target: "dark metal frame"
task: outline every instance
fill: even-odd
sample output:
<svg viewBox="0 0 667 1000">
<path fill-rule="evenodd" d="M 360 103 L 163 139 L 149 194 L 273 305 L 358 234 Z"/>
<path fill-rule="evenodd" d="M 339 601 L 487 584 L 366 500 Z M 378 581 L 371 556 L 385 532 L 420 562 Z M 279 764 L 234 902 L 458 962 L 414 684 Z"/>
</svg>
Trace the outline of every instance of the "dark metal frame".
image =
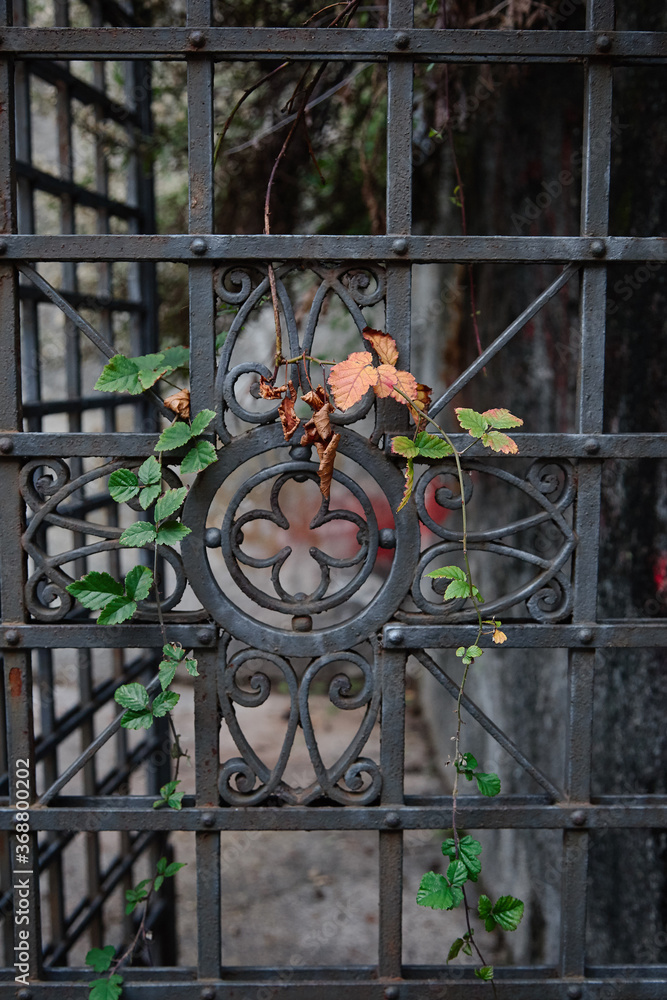
<svg viewBox="0 0 667 1000">
<path fill-rule="evenodd" d="M 249 266 L 274 261 L 362 262 L 375 275 L 384 263 L 386 322 L 405 360 L 409 359 L 411 263 L 432 261 L 562 262 L 566 270 L 432 407 L 435 415 L 576 271 L 581 279 L 581 340 L 576 434 L 522 434 L 521 455 L 559 461 L 568 484 L 567 459 L 577 461 L 574 531 L 578 540 L 571 578 L 558 584 L 569 596 L 553 616 L 534 604 L 534 622 L 507 625 L 508 647 L 569 649 L 569 704 L 566 787 L 555 788 L 471 701 L 465 706 L 542 786 L 538 795 L 490 800 L 468 796 L 459 806 L 461 825 L 470 828 L 563 830 L 561 957 L 558 969 L 505 967 L 497 971 L 498 991 L 512 1000 L 614 996 L 615 1000 L 655 1000 L 664 994 L 667 977 L 664 967 L 588 968 L 585 951 L 586 883 L 589 831 L 601 828 L 666 828 L 667 806 L 663 796 L 590 798 L 593 676 L 597 647 L 664 645 L 667 627 L 657 622 L 598 622 L 596 606 L 602 460 L 607 457 L 667 457 L 665 435 L 608 435 L 602 429 L 607 261 L 667 261 L 665 240 L 608 235 L 612 68 L 624 64 L 665 64 L 667 35 L 647 32 L 614 32 L 613 0 L 588 0 L 585 31 L 415 31 L 411 0 L 390 0 L 388 29 L 346 31 L 211 28 L 211 0 L 189 0 L 186 29 L 29 29 L 19 26 L 2 28 L 0 82 L 4 108 L 21 101 L 21 67 L 50 67 L 52 58 L 187 59 L 190 142 L 190 227 L 187 236 L 151 236 L 150 214 L 143 218 L 144 234 L 46 237 L 15 233 L 16 168 L 12 116 L 0 116 L 0 168 L 3 262 L 0 266 L 0 370 L 3 382 L 0 404 L 2 601 L 8 759 L 35 758 L 32 727 L 30 650 L 156 649 L 163 643 L 158 626 L 149 622 L 104 628 L 77 618 L 41 623 L 30 617 L 24 598 L 25 559 L 19 543 L 26 514 L 20 488 L 24 462 L 100 455 L 136 459 L 152 453 L 154 433 L 115 433 L 112 407 L 105 434 L 81 433 L 74 418 L 67 434 L 41 432 L 37 408 L 23 430 L 18 366 L 20 351 L 30 350 L 31 297 L 25 299 L 27 317 L 20 328 L 18 272 L 32 276 L 27 261 L 97 262 L 178 260 L 189 264 L 192 407 L 219 409 L 218 435 L 225 441 L 224 405 L 214 385 L 215 268 Z M 377 635 L 373 667 L 367 666 L 373 697 L 381 693 L 382 747 L 379 764 L 362 768 L 357 754 L 346 761 L 348 790 L 342 791 L 341 775 L 319 774 L 326 807 L 314 808 L 296 801 L 239 805 L 233 798 L 229 777 L 210 753 L 218 744 L 217 698 L 228 708 L 238 699 L 233 664 L 225 661 L 228 638 L 203 615 L 194 623 L 173 612 L 168 621 L 169 637 L 197 650 L 201 675 L 195 686 L 197 795 L 179 812 L 151 809 L 152 797 L 113 796 L 98 787 L 82 798 L 60 795 L 72 774 L 89 765 L 98 747 L 120 728 L 118 720 L 91 740 L 89 748 L 61 775 L 53 774 L 31 813 L 31 829 L 69 836 L 75 831 L 195 831 L 197 848 L 198 964 L 196 970 L 167 968 L 128 971 L 126 996 L 241 998 L 264 987 L 285 998 L 314 997 L 324 1000 L 482 996 L 489 989 L 467 974 L 454 980 L 443 967 L 407 968 L 400 962 L 403 830 L 447 827 L 452 804 L 448 796 L 414 800 L 403 793 L 405 662 L 411 651 L 447 690 L 453 683 L 425 650 L 457 646 L 475 638 L 465 614 L 398 614 L 394 597 L 356 633 L 351 629 L 347 647 Z M 217 59 L 254 59 L 270 50 L 272 58 L 367 60 L 386 63 L 388 76 L 387 236 L 215 236 L 213 212 L 213 71 Z M 414 61 L 582 62 L 585 68 L 584 134 L 581 231 L 577 238 L 411 236 L 412 88 Z M 379 830 L 379 960 L 366 968 L 291 970 L 289 982 L 275 969 L 225 969 L 221 943 L 219 830 Z M 209 470 L 191 494 L 185 516 L 197 528 L 183 549 L 190 576 L 206 563 L 203 521 L 218 472 Z M 86 997 L 83 974 L 49 965 L 33 952 L 29 996 Z M 339 644 L 319 630 L 275 631 L 275 663 L 300 652 L 317 659 Z M 216 603 L 214 580 L 209 580 L 203 606 L 227 633 L 249 641 L 236 613 Z M 99 335 L 75 312 L 75 298 L 41 284 L 41 292 L 66 311 L 72 324 L 93 339 Z M 353 805 L 354 780 L 364 770 L 378 780 L 379 797 Z M 28 165 L 18 172 L 18 201 L 41 179 Z M 252 431 L 259 450 L 280 447 L 272 427 Z M 406 513 L 396 523 L 398 542 L 416 532 L 416 514 Z M 298 452 L 286 466 L 290 475 L 312 475 Z M 146 664 L 130 658 L 122 664 L 122 678 L 139 675 Z M 0 804 L 0 828 L 12 829 L 12 809 Z M 359 457 L 353 429 L 344 429 L 351 457 Z M 553 586 L 559 567 L 543 567 L 546 584 Z M 67 179 L 55 186 L 64 199 L 74 194 Z M 33 888 L 30 903 L 38 925 L 39 899 Z M 411 565 L 399 570 L 410 577 L 417 564 L 409 545 Z M 0 986 L 0 997 L 16 995 L 12 983 Z M 394 427 L 390 413 L 381 429 L 389 436 Z M 114 209 L 101 194 L 100 214 Z M 544 517 L 556 518 L 557 498 Z M 287 795 L 277 776 L 271 788 Z M 11 22 L 4 0 L 1 23 Z M 101 704 L 112 692 L 97 691 Z M 267 788 L 274 778 L 259 773 Z"/>
</svg>

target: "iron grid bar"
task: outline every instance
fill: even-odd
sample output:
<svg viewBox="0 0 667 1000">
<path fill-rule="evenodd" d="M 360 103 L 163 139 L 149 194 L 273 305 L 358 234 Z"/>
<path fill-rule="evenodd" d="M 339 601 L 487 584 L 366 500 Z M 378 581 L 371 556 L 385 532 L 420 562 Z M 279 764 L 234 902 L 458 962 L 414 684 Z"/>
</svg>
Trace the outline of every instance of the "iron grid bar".
<svg viewBox="0 0 667 1000">
<path fill-rule="evenodd" d="M 604 31 L 609 43 L 600 44 L 600 30 L 522 30 L 417 29 L 397 24 L 387 28 L 362 29 L 356 28 L 212 28 L 201 21 L 202 33 L 192 38 L 192 23 L 186 28 L 8 28 L 2 31 L 0 50 L 21 58 L 96 59 L 113 58 L 182 59 L 189 55 L 205 55 L 230 60 L 255 60 L 259 58 L 306 60 L 318 59 L 380 61 L 401 56 L 406 62 L 442 59 L 449 61 L 518 62 L 556 62 L 573 63 L 588 58 L 638 63 L 667 57 L 667 32 L 629 31 Z"/>
<path fill-rule="evenodd" d="M 35 830 L 74 830 L 78 831 L 131 830 L 235 831 L 256 830 L 308 831 L 323 830 L 368 830 L 447 829 L 451 822 L 452 796 L 421 798 L 406 796 L 404 805 L 397 809 L 395 805 L 312 808 L 308 806 L 270 807 L 194 807 L 192 797 L 186 797 L 181 811 L 153 810 L 154 796 L 58 797 L 48 807 L 39 805 L 31 810 L 31 827 Z M 667 829 L 667 796 L 600 796 L 588 803 L 551 804 L 546 796 L 501 796 L 499 801 L 490 801 L 481 796 L 460 795 L 457 806 L 461 829 L 559 829 L 569 831 L 648 828 Z M 4 805 L 0 810 L 0 829 L 11 829 L 14 811 Z"/>
<path fill-rule="evenodd" d="M 66 235 L 62 236 L 4 235 L 0 248 L 5 260 L 18 261 L 122 261 L 197 261 L 204 257 L 210 261 L 231 261 L 251 260 L 341 262 L 352 261 L 356 264 L 408 259 L 413 263 L 447 262 L 568 264 L 572 262 L 584 262 L 603 266 L 603 262 L 642 262 L 667 260 L 667 240 L 662 237 L 636 237 L 614 236 L 598 239 L 582 236 L 525 237 L 504 235 L 490 236 L 403 236 L 400 232 L 389 235 L 370 236 L 304 235 L 220 235 L 201 233 L 204 246 L 187 235 Z"/>
<path fill-rule="evenodd" d="M 0 432 L 2 443 L 0 450 L 0 461 L 18 457 L 74 456 L 135 458 L 146 457 L 154 452 L 158 434 L 129 432 L 109 433 Z M 519 437 L 520 455 L 496 455 L 493 459 L 511 464 L 523 458 L 563 458 L 630 459 L 647 458 L 657 459 L 667 457 L 667 434 L 534 434 L 521 432 Z M 457 448 L 469 447 L 469 435 L 459 433 L 449 435 Z M 469 457 L 483 456 L 485 452 L 481 445 L 473 443 L 468 452 Z M 184 452 L 174 450 L 174 462 L 180 460 Z M 136 405 L 136 399 L 126 399 L 123 405 Z M 100 396 L 99 406 L 104 407 L 104 397 Z"/>
</svg>

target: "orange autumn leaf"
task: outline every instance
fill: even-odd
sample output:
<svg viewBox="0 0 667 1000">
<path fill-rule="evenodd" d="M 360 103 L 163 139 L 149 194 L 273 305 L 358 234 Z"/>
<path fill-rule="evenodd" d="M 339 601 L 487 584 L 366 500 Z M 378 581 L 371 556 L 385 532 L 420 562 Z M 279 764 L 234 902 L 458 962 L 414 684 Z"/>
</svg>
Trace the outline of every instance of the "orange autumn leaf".
<svg viewBox="0 0 667 1000">
<path fill-rule="evenodd" d="M 331 484 L 334 468 L 334 461 L 341 434 L 334 434 L 326 445 L 316 440 L 315 444 L 320 460 L 318 471 L 320 482 L 320 489 L 323 496 L 328 499 L 330 495 Z"/>
<path fill-rule="evenodd" d="M 180 418 L 185 420 L 189 419 L 190 413 L 190 390 L 184 389 L 171 395 L 164 400 L 164 405 L 169 409 L 176 413 Z"/>
<path fill-rule="evenodd" d="M 494 630 L 492 638 L 494 643 L 501 644 L 508 640 L 506 634 L 496 627 Z"/>
<path fill-rule="evenodd" d="M 378 380 L 374 387 L 374 391 L 379 398 L 388 397 L 391 393 L 398 380 L 398 374 L 396 368 L 390 364 L 382 364 L 377 368 Z"/>
<path fill-rule="evenodd" d="M 378 379 L 377 370 L 372 364 L 372 355 L 368 352 L 354 352 L 344 361 L 340 362 L 332 367 L 328 380 L 333 393 L 336 406 L 343 411 L 348 409 L 358 402 L 364 396 L 368 389 L 376 384 Z"/>
<path fill-rule="evenodd" d="M 417 383 L 414 377 L 411 373 L 400 370 L 396 372 L 397 378 L 394 388 L 391 393 L 391 396 L 401 403 L 407 404 L 405 397 L 407 396 L 409 400 L 416 400 L 418 394 Z"/>
<path fill-rule="evenodd" d="M 362 335 L 372 346 L 376 352 L 381 364 L 395 366 L 398 359 L 398 348 L 393 338 L 384 332 L 367 327 L 362 330 Z"/>
</svg>

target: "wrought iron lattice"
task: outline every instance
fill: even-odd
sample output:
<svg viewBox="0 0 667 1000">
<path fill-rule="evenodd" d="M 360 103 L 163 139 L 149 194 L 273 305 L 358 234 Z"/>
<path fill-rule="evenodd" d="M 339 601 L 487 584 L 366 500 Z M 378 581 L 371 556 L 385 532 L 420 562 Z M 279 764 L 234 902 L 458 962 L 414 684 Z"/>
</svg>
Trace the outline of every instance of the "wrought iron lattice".
<svg viewBox="0 0 667 1000">
<path fill-rule="evenodd" d="M 379 407 L 371 437 L 358 426 L 372 406 L 365 402 L 339 419 L 343 461 L 334 475 L 343 506 L 322 504 L 308 528 L 352 531 L 357 548 L 347 555 L 318 543 L 309 550 L 319 573 L 309 594 L 297 591 L 285 570 L 291 551 L 260 557 L 245 539 L 260 522 L 288 527 L 288 497 L 317 479 L 309 448 L 285 443 L 274 409 L 254 410 L 236 390 L 245 376 L 272 374 L 244 348 L 243 322 L 267 291 L 269 263 L 275 263 L 279 299 L 293 357 L 314 347 L 323 298 L 337 296 L 359 331 L 367 324 L 364 309 L 384 304 L 386 324 L 407 367 L 410 356 L 412 264 L 450 262 L 558 263 L 564 270 L 432 405 L 433 417 L 567 284 L 579 279 L 582 294 L 576 432 L 521 435 L 521 459 L 487 460 L 474 452 L 466 463 L 478 490 L 489 476 L 522 496 L 520 518 L 470 535 L 471 549 L 523 562 L 531 574 L 520 587 L 489 602 L 489 612 L 527 607 L 527 617 L 507 625 L 508 647 L 569 650 L 566 782 L 558 788 L 470 697 L 462 706 L 540 787 L 530 797 L 466 798 L 458 808 L 465 828 L 563 831 L 561 949 L 557 968 L 505 967 L 497 971 L 498 993 L 514 998 L 651 998 L 665 994 L 664 967 L 591 968 L 586 962 L 585 929 L 589 830 L 666 828 L 667 812 L 661 796 L 591 798 L 592 675 L 599 648 L 664 645 L 661 623 L 599 621 L 596 608 L 602 460 L 612 458 L 667 458 L 665 435 L 603 434 L 603 373 L 607 263 L 667 261 L 664 239 L 608 234 L 612 75 L 614 65 L 665 65 L 667 36 L 653 32 L 615 32 L 613 0 L 587 0 L 585 31 L 415 30 L 412 0 L 390 0 L 386 29 L 213 28 L 211 0 L 188 0 L 186 28 L 138 28 L 121 5 L 105 0 L 89 0 L 90 28 L 69 27 L 65 3 L 52 27 L 27 26 L 25 9 L 2 0 L 0 182 L 2 188 L 0 409 L 2 613 L 6 739 L 0 746 L 0 828 L 12 831 L 16 788 L 13 762 L 29 760 L 31 849 L 49 876 L 48 916 L 35 878 L 28 889 L 34 935 L 48 922 L 44 948 L 30 951 L 30 984 L 20 996 L 86 997 L 85 973 L 67 968 L 67 953 L 85 930 L 101 944 L 104 904 L 145 852 L 166 851 L 169 832 L 187 830 L 196 835 L 198 962 L 193 970 L 168 966 L 177 952 L 164 905 L 159 967 L 127 971 L 125 995 L 178 997 L 401 998 L 480 996 L 489 989 L 466 973 L 455 980 L 441 967 L 406 967 L 402 962 L 402 867 L 404 831 L 447 827 L 450 797 L 412 798 L 404 790 L 405 669 L 411 654 L 451 694 L 457 688 L 434 652 L 474 641 L 476 631 L 462 606 L 425 595 L 420 581 L 433 560 L 460 547 L 460 533 L 435 520 L 426 494 L 451 511 L 461 504 L 446 485 L 453 471 L 446 462 L 423 473 L 411 504 L 380 528 L 377 496 L 395 512 L 403 481 L 387 447 L 398 426 L 393 410 Z M 104 724 L 101 712 L 119 682 L 151 677 L 163 637 L 149 602 L 134 622 L 101 628 L 75 607 L 64 587 L 100 555 L 112 571 L 120 569 L 119 522 L 103 486 L 119 462 L 138 464 L 154 450 L 158 404 L 146 397 L 133 404 L 132 428 L 122 421 L 127 399 L 81 396 L 82 345 L 89 341 L 110 358 L 121 331 L 136 355 L 156 348 L 154 264 L 177 261 L 188 266 L 192 410 L 215 409 L 220 460 L 196 479 L 183 516 L 192 530 L 181 551 L 164 550 L 170 584 L 164 607 L 169 638 L 197 651 L 201 675 L 195 686 L 196 796 L 179 811 L 151 808 L 170 763 L 164 759 L 144 794 L 129 794 L 127 780 L 138 763 L 162 748 L 163 732 L 130 747 L 116 719 Z M 213 206 L 214 62 L 259 59 L 366 61 L 387 66 L 387 235 L 378 236 L 215 234 Z M 573 237 L 412 235 L 411 228 L 413 65 L 431 62 L 583 63 L 585 75 L 581 230 Z M 292 970 L 289 980 L 270 967 L 230 971 L 221 952 L 220 830 L 367 830 L 379 832 L 379 955 L 366 967 Z M 125 128 L 150 133 L 150 61 L 186 59 L 189 138 L 189 233 L 156 235 L 149 180 L 134 163 L 125 197 L 111 197 L 104 150 L 99 147 L 94 186 L 83 184 L 72 169 L 72 100 Z M 290 711 L 283 745 L 272 768 L 250 745 L 238 723 L 235 706 L 256 707 L 267 701 L 276 675 L 290 694 Z M 333 764 L 325 765 L 313 729 L 308 698 L 321 672 L 335 707 L 365 710 L 357 733 Z M 29 125 L 31 82 L 35 77 L 55 90 L 61 162 L 58 176 L 35 165 Z M 39 736 L 35 740 L 33 673 L 52 689 L 54 656 L 62 649 L 77 661 L 80 703 L 61 716 L 43 700 Z M 45 399 L 41 307 L 62 313 L 68 384 L 57 399 Z M 86 835 L 87 894 L 73 914 L 65 912 L 59 854 L 79 832 Z M 285 779 L 285 767 L 298 726 L 302 726 L 315 776 L 302 788 Z M 289 276 L 306 269 L 320 281 L 305 321 L 296 321 Z M 511 543 L 524 529 L 550 524 L 559 542 L 548 558 Z M 35 193 L 58 199 L 58 233 L 35 234 Z M 235 305 L 236 317 L 216 364 L 216 302 Z M 106 90 L 105 61 L 124 65 L 128 99 L 121 103 Z M 3 911 L 11 909 L 11 838 L 2 840 Z M 97 839 L 101 831 L 119 831 L 120 852 L 103 868 Z M 95 686 L 93 663 L 111 650 L 114 676 Z M 116 766 L 97 774 L 96 753 L 116 740 Z M 239 755 L 222 761 L 219 755 L 220 724 L 228 728 Z M 383 736 L 378 760 L 365 755 L 369 734 L 379 718 Z M 90 62 L 94 82 L 86 84 L 67 67 L 74 59 Z M 119 262 L 130 262 L 126 292 L 118 297 L 113 277 Z M 75 731 L 82 745 L 66 764 L 57 749 Z M 94 233 L 76 225 L 79 205 L 95 212 Z M 93 261 L 97 291 L 84 294 L 78 284 Z M 104 430 L 90 429 L 84 415 L 103 406 Z M 17 995 L 11 968 L 0 985 L 0 997 Z M 421 526 L 437 539 L 420 552 Z M 382 549 L 387 572 L 371 576 Z M 12 921 L 7 919 L 6 954 L 12 954 Z M 188 585 L 198 605 L 180 606 Z M 240 675 L 256 663 L 249 685 Z"/>
</svg>

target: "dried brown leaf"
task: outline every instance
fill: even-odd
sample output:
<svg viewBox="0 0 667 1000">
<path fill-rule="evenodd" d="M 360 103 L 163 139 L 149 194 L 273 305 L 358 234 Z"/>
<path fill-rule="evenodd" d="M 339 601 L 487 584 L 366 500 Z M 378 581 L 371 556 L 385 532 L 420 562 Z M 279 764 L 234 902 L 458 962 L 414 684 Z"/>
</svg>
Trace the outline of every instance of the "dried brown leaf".
<svg viewBox="0 0 667 1000">
<path fill-rule="evenodd" d="M 180 418 L 185 420 L 189 419 L 190 413 L 190 390 L 184 389 L 171 395 L 164 400 L 164 405 L 169 409 L 176 413 Z"/>
<path fill-rule="evenodd" d="M 302 400 L 310 406 L 312 410 L 317 411 L 321 409 L 328 401 L 328 396 L 325 388 L 321 384 L 316 389 L 312 390 L 301 396 Z"/>
<path fill-rule="evenodd" d="M 417 395 L 413 402 L 415 406 L 410 408 L 412 417 L 417 425 L 417 430 L 421 431 L 425 429 L 427 422 L 424 415 L 431 406 L 432 388 L 422 383 L 416 383 L 417 389 Z"/>
<path fill-rule="evenodd" d="M 291 380 L 290 380 L 286 388 L 290 394 L 284 398 L 278 409 L 279 415 L 283 429 L 283 433 L 286 441 L 290 440 L 301 423 L 300 419 L 296 416 L 294 407 L 296 401 L 297 393 Z"/>
<path fill-rule="evenodd" d="M 320 460 L 318 471 L 320 482 L 320 489 L 324 497 L 328 499 L 330 495 L 331 484 L 334 468 L 335 457 L 341 434 L 334 434 L 326 445 L 321 442 L 315 442 L 316 447 Z"/>
<path fill-rule="evenodd" d="M 260 375 L 260 379 L 259 383 L 260 387 L 260 397 L 269 400 L 281 399 L 287 391 L 287 385 L 277 386 L 272 385 L 264 376 Z"/>
</svg>

